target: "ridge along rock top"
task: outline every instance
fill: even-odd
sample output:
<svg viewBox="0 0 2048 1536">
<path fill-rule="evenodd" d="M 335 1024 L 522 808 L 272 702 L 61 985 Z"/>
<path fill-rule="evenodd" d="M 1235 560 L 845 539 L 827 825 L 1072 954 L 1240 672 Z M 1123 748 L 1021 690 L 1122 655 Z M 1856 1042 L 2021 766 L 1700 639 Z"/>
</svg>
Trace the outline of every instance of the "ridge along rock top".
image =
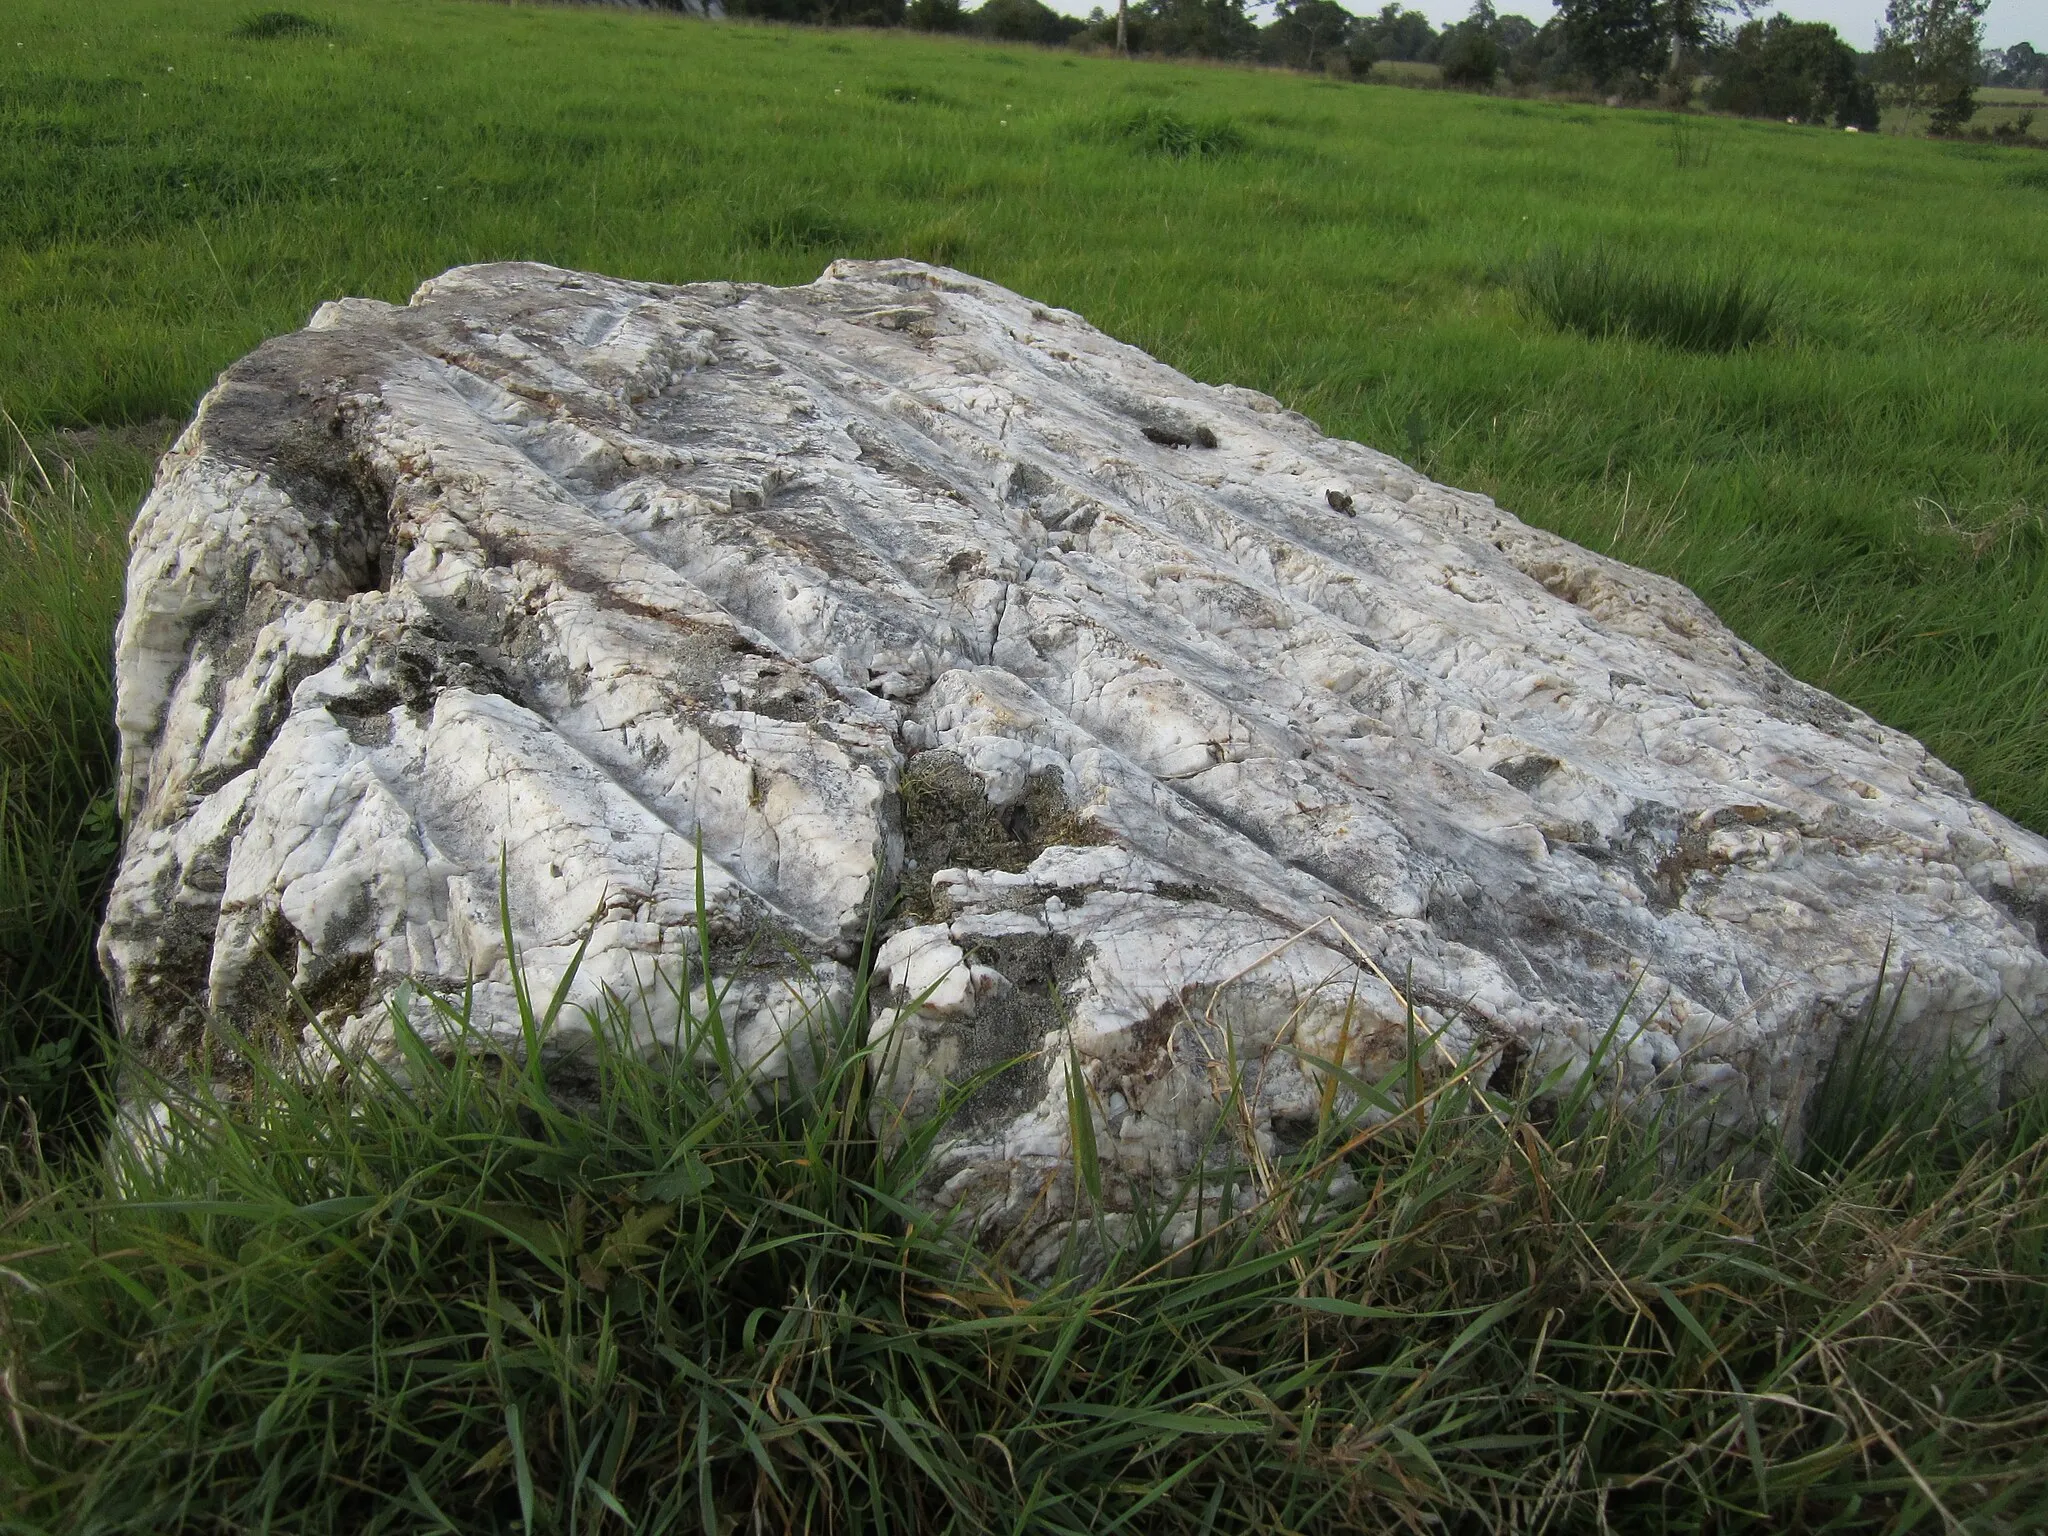
<svg viewBox="0 0 2048 1536">
<path fill-rule="evenodd" d="M 1610 1033 L 1618 1089 L 1703 1102 L 1729 1131 L 1788 1130 L 1890 956 L 1904 1028 L 1963 1046 L 1996 1084 L 2036 1059 L 2048 1001 L 2048 845 L 1982 805 L 1919 744 L 1791 678 L 1727 632 L 1685 589 L 1549 536 L 1241 389 L 1200 385 L 1060 311 L 957 273 L 900 261 L 835 264 L 809 287 L 641 285 L 520 263 L 455 269 L 402 307 L 344 299 L 228 370 L 167 458 L 137 525 L 117 664 L 126 847 L 102 942 L 123 1029 L 165 1065 L 186 1061 L 218 1029 L 273 1041 L 314 1012 L 344 1049 L 389 1049 L 386 1000 L 401 982 L 455 997 L 472 977 L 482 1027 L 516 1027 L 497 888 L 540 997 L 592 932 L 571 1003 L 616 997 L 649 1041 L 661 1038 L 696 945 L 698 846 L 726 1015 L 747 1066 L 788 1071 L 779 1043 L 809 1008 L 846 1001 L 868 914 L 900 896 L 877 962 L 886 1098 L 916 1110 L 974 1071 L 1002 1069 L 966 1106 L 933 1180 L 934 1197 L 998 1226 L 1073 1198 L 1069 1073 L 1085 1077 L 1110 1206 L 1171 1186 L 1213 1148 L 1226 1050 L 1245 1072 L 1244 1150 L 1284 1155 L 1327 1107 L 1317 1056 L 1374 1074 L 1404 1051 L 1409 1016 L 1451 1056 L 1497 1050 L 1500 1072 L 1581 1072 Z"/>
</svg>

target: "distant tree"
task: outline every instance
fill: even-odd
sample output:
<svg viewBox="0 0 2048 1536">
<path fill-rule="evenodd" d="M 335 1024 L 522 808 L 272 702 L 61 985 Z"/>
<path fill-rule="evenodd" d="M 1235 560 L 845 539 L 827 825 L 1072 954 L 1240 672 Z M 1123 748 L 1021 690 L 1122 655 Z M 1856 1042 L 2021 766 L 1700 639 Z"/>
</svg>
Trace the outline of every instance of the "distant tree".
<svg viewBox="0 0 2048 1536">
<path fill-rule="evenodd" d="M 1312 70 L 1325 67 L 1333 56 L 1341 55 L 1357 18 L 1332 0 L 1279 0 L 1274 21 L 1261 33 L 1261 50 L 1270 61 L 1296 68 Z"/>
<path fill-rule="evenodd" d="M 886 27 L 900 25 L 905 19 L 905 0 L 726 0 L 727 14 L 760 19 L 826 25 Z"/>
<path fill-rule="evenodd" d="M 949 32 L 959 30 L 963 19 L 959 0 L 909 0 L 905 13 L 905 24 L 915 29 L 936 32 Z"/>
<path fill-rule="evenodd" d="M 1510 54 L 1529 45 L 1537 37 L 1539 30 L 1535 23 L 1522 15 L 1511 14 L 1497 18 L 1495 31 L 1504 54 Z"/>
<path fill-rule="evenodd" d="M 1668 80 L 1685 80 L 1694 77 L 1706 52 L 1731 40 L 1727 19 L 1740 13 L 1744 17 L 1768 4 L 1770 0 L 1660 0 L 1668 53 L 1665 71 Z"/>
<path fill-rule="evenodd" d="M 1142 30 L 1144 48 L 1150 52 L 1218 58 L 1242 58 L 1255 56 L 1258 46 L 1258 28 L 1246 13 L 1244 0 L 1140 0 L 1129 7 L 1130 21 Z"/>
<path fill-rule="evenodd" d="M 1544 78 L 1560 84 L 1576 82 L 1629 96 L 1646 96 L 1662 82 L 1680 103 L 1687 99 L 1707 52 L 1729 41 L 1728 17 L 1746 14 L 1769 0 L 1558 0 L 1559 15 L 1532 39 L 1512 45 L 1517 56 L 1509 61 L 1510 75 L 1519 79 Z"/>
<path fill-rule="evenodd" d="M 1358 29 L 1359 39 L 1370 47 L 1376 58 L 1394 61 L 1434 61 L 1440 40 L 1439 35 L 1423 12 L 1403 8 L 1394 0 L 1390 0 L 1377 15 L 1362 22 Z"/>
<path fill-rule="evenodd" d="M 1379 57 L 1376 47 L 1361 25 L 1354 25 L 1346 38 L 1343 49 L 1344 59 L 1348 72 L 1355 77 L 1362 78 L 1370 74 Z"/>
<path fill-rule="evenodd" d="M 1056 45 L 1066 42 L 1087 26 L 1083 21 L 1061 15 L 1037 0 L 987 0 L 980 8 L 961 17 L 961 30 L 1001 40 Z"/>
<path fill-rule="evenodd" d="M 1570 69 L 1594 86 L 1634 97 L 1646 94 L 1663 72 L 1669 50 L 1670 22 L 1661 0 L 1560 0 L 1558 21 Z"/>
<path fill-rule="evenodd" d="M 1904 108 L 1908 119 L 1923 109 L 1929 113 L 1929 130 L 1937 134 L 1953 132 L 1974 114 L 1976 85 L 1980 66 L 1983 15 L 1989 0 L 1888 0 L 1885 22 L 1878 32 L 1872 63 L 1873 77 L 1889 98 Z"/>
<path fill-rule="evenodd" d="M 2041 53 L 2031 43 L 2022 41 L 2002 50 L 1985 50 L 1979 78 L 1981 84 L 1998 87 L 2048 90 L 2048 56 Z"/>
<path fill-rule="evenodd" d="M 1539 28 L 1522 16 L 1502 18 L 1501 31 L 1504 53 L 1504 68 L 1510 80 L 1519 85 L 1553 85 L 1566 83 L 1573 72 L 1561 22 L 1554 18 Z"/>
<path fill-rule="evenodd" d="M 1714 77 L 1706 92 L 1706 103 L 1715 109 L 1750 116 L 1789 118 L 1817 124 L 1832 119 L 1836 127 L 1876 128 L 1879 118 L 1874 86 L 1860 75 L 1856 54 L 1827 23 L 1797 23 L 1782 15 L 1744 23 L 1725 49 L 1717 50 L 1712 59 Z"/>
<path fill-rule="evenodd" d="M 1446 29 L 1440 41 L 1438 59 L 1444 81 L 1452 85 L 1478 89 L 1490 88 L 1500 68 L 1501 50 L 1498 15 L 1489 0 L 1476 0 L 1467 19 Z"/>
</svg>

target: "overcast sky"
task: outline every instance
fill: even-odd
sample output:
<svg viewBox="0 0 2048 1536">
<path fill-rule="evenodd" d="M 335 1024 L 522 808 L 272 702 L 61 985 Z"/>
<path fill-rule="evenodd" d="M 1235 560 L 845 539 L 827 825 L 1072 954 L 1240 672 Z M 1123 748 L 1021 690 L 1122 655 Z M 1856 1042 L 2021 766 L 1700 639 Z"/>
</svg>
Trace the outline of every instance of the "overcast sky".
<svg viewBox="0 0 2048 1536">
<path fill-rule="evenodd" d="M 1867 50 L 1884 13 L 1885 0 L 1796 0 L 1775 8 L 1798 20 L 1830 21 L 1852 46 Z M 2025 39 L 2048 51 L 2048 0 L 1994 0 L 1985 15 L 1986 45 L 2001 48 Z M 1470 0 L 1401 0 L 1405 6 L 1425 11 L 1438 26 L 1461 18 L 1470 10 Z M 1520 13 L 1539 23 L 1555 12 L 1548 0 L 1495 0 L 1501 13 Z M 1116 0 L 1046 0 L 1054 9 L 1073 15 L 1086 15 L 1098 3 L 1111 10 Z M 1355 13 L 1376 12 L 1385 0 L 1339 0 Z M 1253 8 L 1263 16 L 1270 16 L 1271 6 L 1254 2 Z"/>
</svg>

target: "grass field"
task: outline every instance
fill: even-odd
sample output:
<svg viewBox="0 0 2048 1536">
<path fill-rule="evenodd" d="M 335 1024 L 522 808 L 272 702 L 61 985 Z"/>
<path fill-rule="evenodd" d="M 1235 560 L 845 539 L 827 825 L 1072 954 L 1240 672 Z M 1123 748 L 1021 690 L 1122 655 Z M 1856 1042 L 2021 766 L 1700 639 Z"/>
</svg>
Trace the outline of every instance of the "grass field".
<svg viewBox="0 0 2048 1536">
<path fill-rule="evenodd" d="M 2021 131 L 2021 118 L 2025 118 L 2025 134 L 2029 148 L 2048 148 L 2048 92 L 1985 87 L 1978 95 L 1979 107 L 1969 127 L 1991 130 L 2006 127 L 2015 132 Z"/>
<path fill-rule="evenodd" d="M 1977 109 L 1967 125 L 1971 132 L 2009 127 L 2018 132 L 2021 115 L 2028 115 L 2024 146 L 2037 149 L 2048 148 L 2048 92 L 2028 89 L 1999 87 L 1980 87 L 1976 93 Z M 1909 117 L 1897 106 L 1887 106 L 1882 113 L 1881 128 L 1889 134 L 1925 134 L 1928 114 L 1922 112 Z"/>
<path fill-rule="evenodd" d="M 1431 87 L 1441 85 L 1442 73 L 1439 65 L 1420 61 L 1382 60 L 1374 64 L 1370 73 L 1371 83 Z"/>
<path fill-rule="evenodd" d="M 527 257 L 647 279 L 807 281 L 832 257 L 909 254 L 966 268 L 1086 317 L 1203 379 L 1248 384 L 1575 539 L 1678 577 L 1790 669 L 1925 739 L 2009 815 L 2048 831 L 2048 159 L 2032 152 L 1498 99 L 891 35 L 699 24 L 664 15 L 398 0 L 306 7 L 321 29 L 239 37 L 253 4 L 13 1 L 0 20 L 0 541 L 0 1075 L 50 1125 L 76 1109 L 99 1006 L 88 944 L 111 849 L 106 661 L 126 527 L 156 450 L 222 366 L 339 293 L 397 299 L 453 263 Z M 666 1358 L 636 1334 L 614 1419 L 602 1304 L 544 1265 L 514 1283 L 473 1245 L 420 1315 L 387 1351 L 379 1330 L 481 1201 L 601 1206 L 683 1135 L 674 1117 L 617 1130 L 585 1183 L 522 1184 L 500 1122 L 397 1123 L 355 1163 L 306 1158 L 334 1106 L 291 1100 L 259 1114 L 232 1169 L 198 1147 L 162 1172 L 164 1206 L 139 1209 L 25 1162 L 9 1173 L 0 1254 L 0 1336 L 26 1340 L 0 1377 L 0 1530 L 174 1528 L 180 1498 L 237 1498 L 236 1530 L 314 1464 L 358 1468 L 408 1530 L 453 1498 L 458 1529 L 570 1528 L 605 1503 L 577 1482 L 617 1446 L 643 1472 L 716 1441 L 693 1478 L 646 1494 L 710 1513 L 756 1508 L 783 1475 L 841 1491 L 862 1455 L 901 1504 L 862 1506 L 875 1528 L 997 1528 L 1043 1473 L 1047 1529 L 1289 1529 L 1424 1517 L 1591 1530 L 1609 1504 L 1630 1529 L 1733 1529 L 1752 1516 L 1815 1529 L 2040 1529 L 2047 1201 L 2036 1107 L 1810 1165 L 1771 1188 L 1665 1186 L 1652 1158 L 1588 1158 L 1583 1127 L 1518 1164 L 1474 1115 L 1442 1181 L 1372 1208 L 1396 1227 L 1318 1232 L 1313 1255 L 1220 1257 L 1226 1278 L 1014 1300 L 982 1276 L 953 1343 L 919 1343 L 941 1303 L 898 1304 L 864 1259 L 820 1313 L 816 1275 L 762 1264 L 751 1243 L 843 1242 L 956 1299 L 965 1281 L 890 1226 L 887 1172 L 862 1163 L 857 1195 L 794 1191 L 778 1131 L 712 1126 L 733 1166 L 734 1247 L 690 1282 L 740 1320 L 693 1358 L 717 1385 L 648 1388 Z M 1552 327 L 1528 277 L 1575 267 L 1665 291 L 1756 295 L 1771 323 L 1754 344 L 1694 351 L 1639 323 Z M 819 1464 L 777 1461 L 770 1335 L 818 1371 L 887 1366 L 789 1433 Z M 1306 1275 L 1360 1312 L 1299 1336 L 1301 1379 L 1273 1373 L 1275 1295 Z M 1541 1193 L 1569 1164 L 1593 1239 L 1559 1225 Z M 951 1423 L 930 1403 L 973 1377 L 997 1395 Z M 485 1326 L 507 1306 L 553 1341 L 513 1347 Z M 1437 1364 L 1386 1352 L 1384 1305 Z M 1145 1359 L 1172 1358 L 1156 1397 L 1130 1396 Z M 472 1479 L 429 1445 L 441 1433 L 479 1464 Z M 1315 1397 L 1354 1362 L 1383 1373 Z M 211 1178 L 237 1213 L 190 1203 Z M 307 1207 L 363 1199 L 340 1227 Z M 1146 1347 L 1103 1364 L 1120 1327 Z"/>
</svg>

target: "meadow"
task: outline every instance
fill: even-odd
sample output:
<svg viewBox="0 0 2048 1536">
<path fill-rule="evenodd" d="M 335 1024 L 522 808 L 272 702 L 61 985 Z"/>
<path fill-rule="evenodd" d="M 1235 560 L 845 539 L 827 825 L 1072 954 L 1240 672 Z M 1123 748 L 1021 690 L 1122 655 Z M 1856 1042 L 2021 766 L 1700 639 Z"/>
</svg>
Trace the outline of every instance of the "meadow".
<svg viewBox="0 0 2048 1536">
<path fill-rule="evenodd" d="M 2023 146 L 2038 149 L 2048 146 L 2048 123 L 2042 120 L 2048 112 L 2048 92 L 2024 88 L 1982 87 L 1977 91 L 1977 108 L 1965 130 L 1971 134 L 1994 134 L 2002 129 L 2025 141 Z M 1926 114 L 1909 116 L 1895 106 L 1887 106 L 1881 114 L 1881 130 L 1897 134 L 1925 133 Z"/>
<path fill-rule="evenodd" d="M 1679 578 L 1788 669 L 1925 740 L 2007 815 L 2048 828 L 2048 163 L 2032 152 L 880 34 L 701 24 L 661 14 L 411 0 L 304 6 L 310 26 L 256 26 L 241 0 L 13 0 L 0 27 L 0 1065 L 9 1105 L 0 1313 L 0 1530 L 345 1528 L 478 1529 L 722 1526 L 750 1509 L 814 1528 L 1288 1529 L 1439 1520 L 1448 1528 L 1729 1529 L 1754 1518 L 1839 1530 L 2040 1528 L 2048 1201 L 2039 1104 L 1981 1119 L 1844 1082 L 1845 1129 L 1766 1185 L 1669 1183 L 1649 1132 L 1556 1121 L 1526 1158 L 1492 1137 L 1519 1109 L 1470 1103 L 1381 1148 L 1384 1200 L 1295 1246 L 1250 1240 L 1187 1277 L 1135 1270 L 1030 1296 L 903 1226 L 879 1152 L 812 1119 L 761 1127 L 672 1083 L 633 1079 L 634 1114 L 600 1130 L 548 1122 L 487 1062 L 409 1111 L 275 1088 L 226 1151 L 197 1138 L 122 1198 L 64 1160 L 96 1116 L 94 915 L 114 849 L 107 665 L 127 524 L 158 452 L 222 366 L 341 293 L 393 299 L 458 262 L 530 258 L 644 279 L 808 282 L 833 257 L 910 255 L 967 269 L 1085 317 L 1200 378 L 1248 385 L 1576 540 Z M 572 1255 L 660 1202 L 630 1193 L 700 1142 L 722 1173 L 688 1262 L 613 1245 L 650 1293 L 724 1323 L 680 1340 L 615 1312 Z M 1642 292 L 1745 294 L 1730 345 L 1545 301 L 1574 270 Z M 533 1209 L 562 1233 L 508 1254 L 471 1219 L 485 1207 Z M 343 1492 L 291 1524 L 284 1489 L 319 1470 Z M 558 1137 L 586 1138 L 573 1176 L 535 1178 Z M 812 1372 L 801 1412 L 778 1408 L 791 1372 Z"/>
</svg>

